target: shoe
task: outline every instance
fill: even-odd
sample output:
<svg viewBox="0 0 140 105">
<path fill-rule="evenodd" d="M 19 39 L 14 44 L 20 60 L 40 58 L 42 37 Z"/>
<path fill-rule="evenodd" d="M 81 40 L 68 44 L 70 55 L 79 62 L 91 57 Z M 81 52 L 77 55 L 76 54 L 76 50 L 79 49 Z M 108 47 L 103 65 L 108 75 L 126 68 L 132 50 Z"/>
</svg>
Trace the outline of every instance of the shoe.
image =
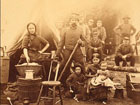
<svg viewBox="0 0 140 105">
<path fill-rule="evenodd" d="M 105 101 L 101 102 L 105 105 L 107 104 Z"/>
<path fill-rule="evenodd" d="M 77 95 L 75 95 L 73 99 L 77 102 L 79 102 L 78 97 L 77 99 Z"/>
</svg>

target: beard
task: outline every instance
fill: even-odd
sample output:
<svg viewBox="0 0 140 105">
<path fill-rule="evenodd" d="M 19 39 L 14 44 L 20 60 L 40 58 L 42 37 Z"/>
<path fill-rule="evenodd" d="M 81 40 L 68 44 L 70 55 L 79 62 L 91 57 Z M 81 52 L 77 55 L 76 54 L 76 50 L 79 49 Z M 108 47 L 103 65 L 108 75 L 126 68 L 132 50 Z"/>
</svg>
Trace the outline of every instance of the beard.
<svg viewBox="0 0 140 105">
<path fill-rule="evenodd" d="M 78 25 L 75 23 L 71 23 L 72 28 L 73 27 L 76 27 Z"/>
</svg>

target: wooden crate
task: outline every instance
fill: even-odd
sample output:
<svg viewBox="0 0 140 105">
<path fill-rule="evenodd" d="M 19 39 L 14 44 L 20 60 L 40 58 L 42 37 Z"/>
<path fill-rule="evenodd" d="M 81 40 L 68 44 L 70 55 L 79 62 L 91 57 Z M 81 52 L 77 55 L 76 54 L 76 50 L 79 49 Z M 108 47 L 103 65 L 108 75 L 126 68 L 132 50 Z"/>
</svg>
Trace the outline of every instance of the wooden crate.
<svg viewBox="0 0 140 105">
<path fill-rule="evenodd" d="M 133 99 L 134 103 L 139 103 L 140 105 L 140 73 L 128 73 L 126 76 L 126 86 L 127 96 L 132 99 Z"/>
</svg>

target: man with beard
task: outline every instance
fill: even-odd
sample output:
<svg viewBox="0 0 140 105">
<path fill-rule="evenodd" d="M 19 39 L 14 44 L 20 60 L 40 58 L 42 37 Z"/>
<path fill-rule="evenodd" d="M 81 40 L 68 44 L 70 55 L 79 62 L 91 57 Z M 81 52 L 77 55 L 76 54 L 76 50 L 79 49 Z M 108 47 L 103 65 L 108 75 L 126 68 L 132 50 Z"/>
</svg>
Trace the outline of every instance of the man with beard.
<svg viewBox="0 0 140 105">
<path fill-rule="evenodd" d="M 58 48 L 56 52 L 56 57 L 60 57 L 60 54 L 63 49 L 64 51 L 63 50 L 64 56 L 64 58 L 61 63 L 60 70 L 59 74 L 60 73 L 61 73 L 63 69 L 71 54 L 76 44 L 78 43 L 78 46 L 75 52 L 72 57 L 72 58 L 67 66 L 66 70 L 65 71 L 62 76 L 61 81 L 63 84 L 65 88 L 66 86 L 66 80 L 70 73 L 70 67 L 73 59 L 76 62 L 81 63 L 79 64 L 84 65 L 83 56 L 82 52 L 80 48 L 80 46 L 83 46 L 84 44 L 85 43 L 81 40 L 85 39 L 83 37 L 83 33 L 82 28 L 78 27 L 78 25 L 77 25 L 79 20 L 78 19 L 77 17 L 71 17 L 70 20 L 69 25 L 70 23 L 70 26 L 62 30 L 61 35 L 61 39 L 58 45 Z"/>
</svg>

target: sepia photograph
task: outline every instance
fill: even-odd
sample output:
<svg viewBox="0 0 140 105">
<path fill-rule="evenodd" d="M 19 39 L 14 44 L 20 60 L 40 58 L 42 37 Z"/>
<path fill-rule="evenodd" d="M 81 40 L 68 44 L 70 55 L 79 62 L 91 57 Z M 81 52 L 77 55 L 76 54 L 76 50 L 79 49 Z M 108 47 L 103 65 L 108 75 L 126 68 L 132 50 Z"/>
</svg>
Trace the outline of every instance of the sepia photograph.
<svg viewBox="0 0 140 105">
<path fill-rule="evenodd" d="M 0 0 L 1 9 L 0 22 L 0 77 L 0 104 L 3 105 L 140 105 L 140 0 Z"/>
</svg>

